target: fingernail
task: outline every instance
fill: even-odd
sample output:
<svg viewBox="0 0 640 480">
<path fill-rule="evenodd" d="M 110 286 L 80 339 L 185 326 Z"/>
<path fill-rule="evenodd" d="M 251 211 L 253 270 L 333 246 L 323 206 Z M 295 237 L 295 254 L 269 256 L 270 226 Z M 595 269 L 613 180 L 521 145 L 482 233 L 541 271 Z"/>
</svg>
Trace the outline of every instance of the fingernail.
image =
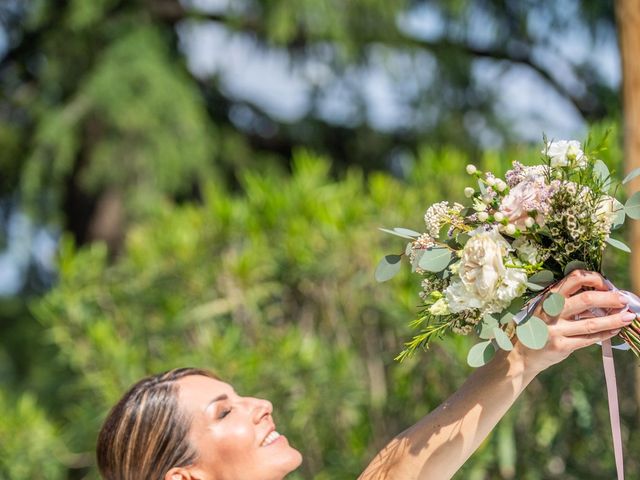
<svg viewBox="0 0 640 480">
<path fill-rule="evenodd" d="M 618 293 L 620 302 L 624 304 L 628 304 L 629 303 L 629 299 L 625 294 L 621 293 Z"/>
<path fill-rule="evenodd" d="M 621 320 L 626 323 L 630 323 L 636 318 L 636 314 L 632 312 L 626 312 L 626 313 L 622 315 Z"/>
</svg>

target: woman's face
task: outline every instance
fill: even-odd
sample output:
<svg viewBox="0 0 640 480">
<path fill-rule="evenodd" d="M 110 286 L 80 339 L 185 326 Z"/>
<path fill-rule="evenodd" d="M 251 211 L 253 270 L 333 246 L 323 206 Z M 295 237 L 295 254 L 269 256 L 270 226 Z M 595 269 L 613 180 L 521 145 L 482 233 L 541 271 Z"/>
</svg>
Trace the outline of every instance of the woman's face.
<svg viewBox="0 0 640 480">
<path fill-rule="evenodd" d="M 229 384 L 206 376 L 192 375 L 179 379 L 179 401 L 182 407 L 192 418 L 190 441 L 197 451 L 198 457 L 196 464 L 188 469 L 194 480 L 279 480 L 298 467 L 302 460 L 301 454 L 290 446 L 285 436 L 278 434 L 272 415 L 272 406 L 269 401 L 248 397 L 240 397 Z"/>
</svg>

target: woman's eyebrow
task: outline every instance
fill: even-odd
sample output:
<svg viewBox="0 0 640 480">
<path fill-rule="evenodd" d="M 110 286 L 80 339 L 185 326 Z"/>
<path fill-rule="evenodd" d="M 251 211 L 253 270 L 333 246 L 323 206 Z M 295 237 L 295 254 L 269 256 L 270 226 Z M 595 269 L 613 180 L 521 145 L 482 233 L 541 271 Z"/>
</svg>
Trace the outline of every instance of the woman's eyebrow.
<svg viewBox="0 0 640 480">
<path fill-rule="evenodd" d="M 229 398 L 227 394 L 221 394 L 211 400 L 207 405 L 205 409 L 205 410 L 209 408 L 210 406 L 216 402 L 224 400 L 226 400 Z"/>
</svg>

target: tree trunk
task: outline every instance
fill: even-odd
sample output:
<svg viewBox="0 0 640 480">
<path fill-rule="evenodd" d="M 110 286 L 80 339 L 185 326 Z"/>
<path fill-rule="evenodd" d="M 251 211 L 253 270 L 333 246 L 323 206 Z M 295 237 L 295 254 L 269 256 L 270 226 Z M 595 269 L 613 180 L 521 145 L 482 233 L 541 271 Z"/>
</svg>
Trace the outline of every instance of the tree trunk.
<svg viewBox="0 0 640 480">
<path fill-rule="evenodd" d="M 640 2 L 636 0 L 616 0 L 615 5 L 619 44 L 622 63 L 622 100 L 624 115 L 624 147 L 625 169 L 627 173 L 635 168 L 640 167 L 640 30 Z M 631 235 L 629 239 L 632 251 L 630 270 L 631 285 L 634 292 L 640 292 L 640 221 L 632 221 L 631 226 Z M 637 403 L 640 407 L 640 367 L 636 367 L 636 397 Z M 628 194 L 640 190 L 640 178 L 636 178 L 629 185 Z"/>
</svg>

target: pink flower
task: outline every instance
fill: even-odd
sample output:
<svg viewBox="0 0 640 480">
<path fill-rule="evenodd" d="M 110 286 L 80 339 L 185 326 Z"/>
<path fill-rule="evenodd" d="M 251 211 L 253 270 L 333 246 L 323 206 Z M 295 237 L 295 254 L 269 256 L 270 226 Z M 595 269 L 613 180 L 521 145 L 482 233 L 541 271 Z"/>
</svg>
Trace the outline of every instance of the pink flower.
<svg viewBox="0 0 640 480">
<path fill-rule="evenodd" d="M 544 182 L 542 177 L 532 178 L 528 178 L 515 185 L 503 199 L 500 206 L 500 210 L 508 218 L 509 222 L 515 224 L 518 228 L 522 229 L 526 228 L 525 222 L 532 212 L 536 214 L 536 222 L 540 225 L 544 225 L 544 218 L 549 210 L 549 205 L 548 201 L 551 195 L 551 190 Z"/>
</svg>

